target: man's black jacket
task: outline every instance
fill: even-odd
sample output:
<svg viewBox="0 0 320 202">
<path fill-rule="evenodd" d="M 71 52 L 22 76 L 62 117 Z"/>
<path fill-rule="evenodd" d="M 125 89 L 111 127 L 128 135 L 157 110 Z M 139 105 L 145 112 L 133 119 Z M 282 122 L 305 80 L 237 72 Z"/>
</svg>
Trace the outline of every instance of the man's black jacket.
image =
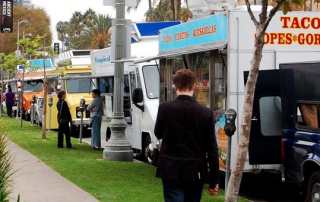
<svg viewBox="0 0 320 202">
<path fill-rule="evenodd" d="M 175 100 L 160 104 L 157 117 L 154 133 L 158 139 L 163 139 L 158 162 L 156 176 L 165 179 L 176 179 L 185 182 L 197 182 L 204 183 L 207 172 L 207 166 L 206 153 L 208 156 L 210 171 L 210 176 L 209 183 L 213 186 L 219 182 L 219 166 L 217 142 L 215 135 L 215 124 L 212 110 L 198 103 L 195 99 L 190 96 L 184 95 L 179 95 Z"/>
<path fill-rule="evenodd" d="M 66 119 L 70 121 L 72 120 L 69 108 L 67 102 L 66 103 L 63 99 L 59 99 L 56 106 L 58 110 L 58 114 L 57 116 L 59 121 L 59 116 L 62 119 Z M 63 102 L 62 109 L 61 107 L 62 101 Z M 60 110 L 61 108 L 61 112 Z"/>
</svg>

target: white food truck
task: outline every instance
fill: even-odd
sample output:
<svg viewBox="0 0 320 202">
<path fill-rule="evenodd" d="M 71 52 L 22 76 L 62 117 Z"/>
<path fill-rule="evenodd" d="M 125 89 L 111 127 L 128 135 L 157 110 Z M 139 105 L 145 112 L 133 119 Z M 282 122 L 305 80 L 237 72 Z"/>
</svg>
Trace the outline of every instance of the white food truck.
<svg viewBox="0 0 320 202">
<path fill-rule="evenodd" d="M 156 60 L 134 64 L 136 62 L 158 54 L 159 46 L 158 33 L 160 29 L 182 23 L 178 21 L 173 22 L 132 23 L 132 25 L 131 46 L 131 57 L 126 59 L 124 65 L 124 75 L 123 104 L 124 116 L 127 123 L 126 136 L 132 147 L 134 156 L 136 157 L 144 155 L 147 161 L 153 164 L 153 148 L 155 144 L 152 140 L 155 120 L 159 102 L 159 67 Z M 94 85 L 101 90 L 101 94 L 105 100 L 105 114 L 107 119 L 111 118 L 112 112 L 114 77 L 114 66 L 111 47 L 105 49 L 92 51 L 90 54 L 91 58 L 92 74 L 91 78 L 95 79 Z M 133 103 L 132 93 L 136 89 L 140 89 L 143 96 L 143 103 Z M 106 135 L 107 140 L 110 138 L 111 132 L 110 128 L 107 128 Z M 139 135 L 138 139 L 136 135 Z"/>
<path fill-rule="evenodd" d="M 207 16 L 178 25 L 160 30 L 159 37 L 159 52 L 157 56 L 138 61 L 143 62 L 155 60 L 160 60 L 160 78 L 153 77 L 153 88 L 159 78 L 159 94 L 151 94 L 159 98 L 153 103 L 155 111 L 150 115 L 154 126 L 158 103 L 173 100 L 176 96 L 173 87 L 173 76 L 176 71 L 183 68 L 187 68 L 193 71 L 197 77 L 197 86 L 195 94 L 196 100 L 214 111 L 216 118 L 216 133 L 220 158 L 220 167 L 223 172 L 226 168 L 227 144 L 227 137 L 224 131 L 225 120 L 224 111 L 232 107 L 239 114 L 235 125 L 240 128 L 244 99 L 245 72 L 250 70 L 253 53 L 255 33 L 255 27 L 247 11 L 241 7 Z M 320 13 L 314 12 L 291 12 L 286 15 L 279 11 L 275 15 L 266 31 L 263 53 L 260 70 L 280 69 L 278 64 L 319 60 L 320 52 L 320 35 L 318 31 L 320 27 Z M 266 94 L 260 98 L 261 106 L 254 108 L 253 112 L 250 145 L 244 172 L 258 173 L 263 171 L 283 173 L 284 171 L 281 149 L 282 135 L 281 131 L 282 127 L 281 120 L 271 114 L 266 113 L 276 111 L 278 99 L 271 94 Z M 150 121 L 145 122 L 144 118 L 148 112 L 141 110 L 135 115 L 136 108 L 131 115 L 137 117 L 137 132 L 133 133 L 134 137 L 130 137 L 133 150 L 144 152 L 150 163 L 156 163 L 157 140 L 153 133 Z M 231 159 L 231 164 L 235 163 L 237 145 L 239 136 L 239 129 L 232 138 Z M 139 104 L 148 108 L 148 101 L 150 97 L 150 92 L 145 92 L 146 88 L 142 82 L 143 101 Z M 145 134 L 150 135 L 150 144 L 146 144 L 146 138 Z M 140 81 L 147 80 L 140 70 Z M 257 18 L 260 12 L 255 11 L 254 14 Z M 264 113 L 261 109 L 267 109 Z"/>
</svg>

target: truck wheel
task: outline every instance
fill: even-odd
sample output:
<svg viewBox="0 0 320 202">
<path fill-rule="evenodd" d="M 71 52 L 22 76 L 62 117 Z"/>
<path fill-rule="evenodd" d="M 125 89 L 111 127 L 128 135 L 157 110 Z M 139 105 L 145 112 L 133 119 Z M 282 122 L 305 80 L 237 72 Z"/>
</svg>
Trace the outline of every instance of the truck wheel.
<svg viewBox="0 0 320 202">
<path fill-rule="evenodd" d="M 144 145 L 145 145 L 144 149 L 145 148 L 144 152 L 145 156 L 145 160 L 148 164 L 155 165 L 155 153 L 154 149 L 152 145 L 150 136 L 148 135 L 145 140 Z"/>
<path fill-rule="evenodd" d="M 320 171 L 315 171 L 311 176 L 308 183 L 308 192 L 307 190 L 308 197 L 308 201 L 313 202 L 315 202 L 320 201 Z"/>
</svg>

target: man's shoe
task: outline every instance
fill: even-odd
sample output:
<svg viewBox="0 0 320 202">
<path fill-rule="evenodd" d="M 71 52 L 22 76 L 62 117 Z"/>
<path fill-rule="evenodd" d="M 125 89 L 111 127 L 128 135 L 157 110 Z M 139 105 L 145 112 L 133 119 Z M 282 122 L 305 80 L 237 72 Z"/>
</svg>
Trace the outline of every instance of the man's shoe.
<svg viewBox="0 0 320 202">
<path fill-rule="evenodd" d="M 92 150 L 99 150 L 101 149 L 95 146 L 90 149 Z"/>
<path fill-rule="evenodd" d="M 77 148 L 71 147 L 66 148 L 69 149 L 75 149 Z"/>
</svg>

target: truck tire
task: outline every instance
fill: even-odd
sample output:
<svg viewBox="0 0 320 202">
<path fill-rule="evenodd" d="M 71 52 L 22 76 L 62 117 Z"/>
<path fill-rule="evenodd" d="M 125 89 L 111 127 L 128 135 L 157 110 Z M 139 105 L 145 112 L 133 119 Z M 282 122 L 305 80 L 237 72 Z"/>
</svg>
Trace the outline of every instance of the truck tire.
<svg viewBox="0 0 320 202">
<path fill-rule="evenodd" d="M 151 139 L 149 135 L 147 135 L 145 139 L 144 146 L 144 152 L 145 162 L 151 165 L 156 165 L 156 153 L 151 143 Z"/>
<path fill-rule="evenodd" d="M 308 200 L 309 202 L 320 201 L 320 171 L 317 171 L 313 172 L 309 179 L 308 185 L 308 189 L 307 194 Z"/>
</svg>

